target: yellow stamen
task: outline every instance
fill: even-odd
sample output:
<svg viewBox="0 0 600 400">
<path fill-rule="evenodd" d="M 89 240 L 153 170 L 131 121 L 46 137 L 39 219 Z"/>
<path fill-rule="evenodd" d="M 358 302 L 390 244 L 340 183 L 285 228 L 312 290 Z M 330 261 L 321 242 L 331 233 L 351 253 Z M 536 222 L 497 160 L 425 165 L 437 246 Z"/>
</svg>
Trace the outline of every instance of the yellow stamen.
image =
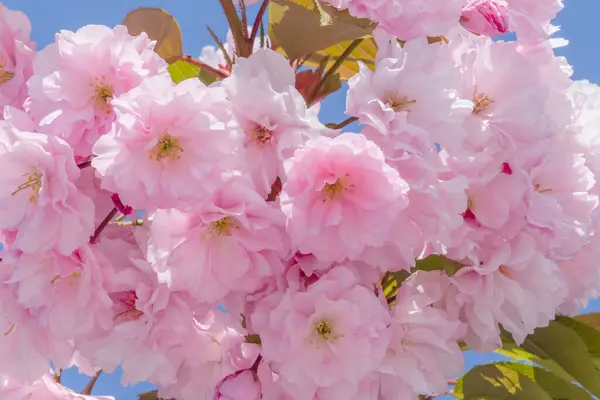
<svg viewBox="0 0 600 400">
<path fill-rule="evenodd" d="M 8 330 L 4 333 L 4 336 L 8 336 L 14 329 L 15 328 L 15 324 L 12 324 Z"/>
<path fill-rule="evenodd" d="M 264 145 L 270 143 L 272 136 L 272 131 L 265 127 L 261 125 L 257 124 L 253 124 L 253 125 L 250 129 L 250 133 L 252 138 L 256 143 L 260 145 Z"/>
<path fill-rule="evenodd" d="M 89 86 L 94 88 L 94 93 L 93 97 L 95 100 L 99 109 L 106 112 L 108 114 L 112 112 L 112 109 L 108 101 L 114 95 L 114 91 L 113 86 L 105 82 L 106 77 L 102 76 L 101 78 L 96 77 L 94 83 L 90 83 Z"/>
<path fill-rule="evenodd" d="M 231 228 L 239 229 L 239 226 L 236 221 L 233 217 L 225 217 L 211 223 L 209 230 L 209 235 L 218 236 L 231 236 Z"/>
<path fill-rule="evenodd" d="M 329 321 L 327 321 L 323 320 L 318 322 L 315 327 L 317 334 L 325 340 L 329 340 L 333 332 L 333 329 Z"/>
<path fill-rule="evenodd" d="M 168 158 L 173 161 L 178 160 L 181 158 L 180 154 L 185 150 L 180 146 L 179 139 L 170 135 L 166 130 L 164 134 L 153 149 L 149 157 L 150 158 L 154 158 L 159 161 L 165 158 Z"/>
<path fill-rule="evenodd" d="M 473 111 L 473 114 L 479 114 L 487 110 L 494 102 L 493 100 L 492 100 L 486 95 L 482 93 L 476 93 L 473 98 L 473 101 L 475 104 Z"/>
<path fill-rule="evenodd" d="M 348 189 L 341 178 L 339 178 L 332 184 L 326 184 L 322 190 L 326 198 L 322 201 L 330 200 L 334 200 L 340 197 L 342 193 L 348 190 Z"/>
<path fill-rule="evenodd" d="M 14 76 L 14 73 L 9 71 L 5 70 L 6 63 L 4 59 L 0 56 L 0 86 L 6 83 L 11 80 Z"/>
<path fill-rule="evenodd" d="M 409 111 L 410 105 L 416 103 L 416 100 L 408 100 L 408 98 L 404 96 L 390 95 L 388 99 L 385 104 L 389 107 L 396 112 Z"/>
<path fill-rule="evenodd" d="M 39 197 L 40 192 L 42 187 L 42 180 L 43 174 L 36 171 L 33 172 L 23 174 L 23 178 L 24 177 L 28 178 L 26 182 L 18 186 L 16 190 L 12 192 L 12 196 L 14 196 L 18 193 L 30 187 L 33 192 L 28 201 L 36 202 Z"/>
</svg>

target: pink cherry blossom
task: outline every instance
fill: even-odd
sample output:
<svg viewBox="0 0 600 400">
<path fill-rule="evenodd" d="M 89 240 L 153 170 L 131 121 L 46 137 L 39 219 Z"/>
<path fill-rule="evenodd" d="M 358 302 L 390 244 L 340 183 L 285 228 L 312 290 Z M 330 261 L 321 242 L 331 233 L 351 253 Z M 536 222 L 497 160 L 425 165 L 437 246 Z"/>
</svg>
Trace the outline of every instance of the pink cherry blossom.
<svg viewBox="0 0 600 400">
<path fill-rule="evenodd" d="M 321 260 L 342 261 L 346 258 L 358 259 L 367 246 L 381 247 L 390 233 L 394 220 L 407 204 L 408 185 L 400 178 L 399 174 L 386 163 L 381 149 L 361 135 L 347 133 L 332 139 L 324 137 L 313 139 L 297 150 L 293 158 L 286 163 L 287 180 L 284 185 L 282 195 L 282 209 L 287 217 L 287 230 L 293 245 L 300 253 L 313 254 Z"/>
<path fill-rule="evenodd" d="M 383 48 L 378 54 L 374 73 L 366 65 L 361 65 L 359 73 L 349 80 L 349 89 L 346 107 L 347 114 L 359 118 L 360 122 L 372 127 L 373 133 L 364 133 L 381 146 L 387 154 L 394 155 L 400 150 L 418 154 L 426 153 L 433 149 L 435 141 L 445 147 L 457 148 L 461 135 L 459 115 L 472 110 L 470 105 L 459 101 L 456 90 L 460 75 L 448 46 L 437 44 L 428 44 L 427 39 L 421 38 L 406 42 L 402 47 L 393 39 L 394 44 Z M 382 45 L 390 38 L 382 37 Z"/>
<path fill-rule="evenodd" d="M 30 41 L 31 25 L 29 20 L 26 15 L 19 11 L 11 10 L 7 9 L 2 3 L 0 5 L 0 109 L 7 105 L 22 108 L 27 92 L 26 81 L 32 76 L 32 66 L 35 55 L 35 43 Z"/>
<path fill-rule="evenodd" d="M 32 124 L 17 109 L 7 109 L 5 113 L 6 121 L 0 121 L 0 168 L 4 171 L 1 178 L 0 204 L 0 229 L 17 230 L 13 247 L 29 253 L 56 249 L 60 254 L 68 255 L 79 246 L 87 242 L 93 231 L 94 204 L 91 199 L 82 194 L 74 184 L 81 174 L 74 160 L 72 150 L 62 139 L 34 132 Z"/>
<path fill-rule="evenodd" d="M 420 0 L 405 0 L 383 1 L 361 0 L 323 0 L 340 9 L 348 9 L 351 15 L 360 18 L 368 18 L 378 24 L 378 28 L 403 40 L 409 40 L 421 36 L 437 36 L 445 34 L 448 30 L 458 23 L 460 16 L 460 9 L 463 4 L 463 0 L 439 0 L 424 2 Z"/>
<path fill-rule="evenodd" d="M 174 291 L 186 290 L 199 301 L 216 305 L 223 301 L 228 305 L 229 296 L 235 297 L 254 293 L 263 288 L 271 277 L 283 272 L 283 259 L 289 254 L 289 247 L 284 232 L 284 216 L 279 208 L 261 198 L 253 188 L 251 182 L 243 178 L 233 177 L 213 195 L 211 202 L 202 207 L 198 207 L 197 212 L 185 216 L 175 210 L 159 211 L 154 218 L 151 228 L 153 232 L 168 231 L 173 218 L 186 218 L 186 227 L 179 230 L 184 233 L 176 239 L 178 242 L 165 262 L 169 278 L 168 285 Z M 157 243 L 161 240 L 156 238 Z"/>
<path fill-rule="evenodd" d="M 523 233 L 511 241 L 500 241 L 495 245 L 491 244 L 483 251 L 478 265 L 465 267 L 457 272 L 451 279 L 451 287 L 444 296 L 445 307 L 451 317 L 462 319 L 467 325 L 465 341 L 472 348 L 479 351 L 489 351 L 500 345 L 499 324 L 512 334 L 516 342 L 520 344 L 528 334 L 532 334 L 535 328 L 545 326 L 554 318 L 557 308 L 561 304 L 567 293 L 556 262 L 549 259 L 537 248 L 535 239 L 530 235 Z"/>
<path fill-rule="evenodd" d="M 120 199 L 126 204 L 139 209 L 147 207 L 151 209 L 160 208 L 183 207 L 204 199 L 219 186 L 219 175 L 227 165 L 231 155 L 239 145 L 236 133 L 229 125 L 228 103 L 221 88 L 207 88 L 198 80 L 187 80 L 174 87 L 169 78 L 160 75 L 146 80 L 138 87 L 112 101 L 117 117 L 110 132 L 99 139 L 94 146 L 92 164 L 101 178 L 101 188 L 119 193 Z M 138 174 L 130 174 L 135 169 Z"/>
<path fill-rule="evenodd" d="M 217 391 L 213 400 L 260 400 L 262 397 L 262 390 L 259 378 L 255 372 L 251 370 L 241 370 L 225 378 L 217 387 Z"/>
<path fill-rule="evenodd" d="M 117 26 L 113 29 L 99 25 L 88 25 L 75 32 L 62 30 L 57 36 L 55 42 L 39 52 L 33 66 L 33 76 L 28 83 L 30 97 L 26 108 L 44 132 L 62 137 L 74 148 L 76 155 L 86 157 L 90 155 L 92 147 L 98 138 L 108 132 L 115 117 L 112 104 L 113 98 L 125 93 L 137 86 L 146 78 L 161 74 L 168 76 L 166 62 L 153 52 L 154 44 L 144 33 L 136 37 L 132 37 L 124 26 Z"/>
<path fill-rule="evenodd" d="M 96 329 L 109 329 L 112 325 L 112 317 L 110 310 L 112 302 L 103 287 L 102 269 L 107 269 L 106 262 L 89 247 L 81 247 L 68 257 L 49 253 L 26 254 L 2 261 L 6 268 L 10 268 L 12 272 L 6 283 L 15 289 L 17 302 L 24 308 L 37 315 L 42 325 L 58 338 L 67 339 L 87 334 Z"/>
<path fill-rule="evenodd" d="M 312 137 L 317 137 L 327 130 L 318 120 L 315 112 L 308 110 L 304 99 L 295 87 L 295 75 L 286 58 L 270 49 L 260 49 L 246 59 L 240 59 L 233 69 L 231 76 L 224 80 L 222 84 L 232 105 L 233 112 L 243 132 L 244 157 L 247 163 L 245 167 L 255 183 L 258 192 L 267 197 L 276 178 L 285 176 L 283 161 L 291 157 L 295 149 Z"/>
<path fill-rule="evenodd" d="M 254 363 L 258 356 L 259 346 L 255 344 L 245 343 L 244 332 L 241 327 L 237 327 L 231 314 L 218 311 L 211 311 L 205 316 L 194 321 L 194 331 L 190 337 L 186 337 L 182 363 L 179 369 L 177 382 L 161 387 L 159 394 L 162 398 L 178 398 L 184 400 L 204 399 L 209 400 L 214 400 L 217 388 L 222 380 L 239 369 L 249 369 Z"/>
<path fill-rule="evenodd" d="M 357 285 L 359 279 L 350 269 L 340 266 L 332 270 L 303 292 L 286 291 L 273 294 L 258 302 L 251 317 L 253 329 L 260 335 L 262 343 L 262 354 L 266 362 L 270 362 L 281 380 L 282 387 L 288 395 L 297 400 L 351 398 L 359 389 L 359 382 L 380 367 L 389 339 L 389 310 L 371 290 Z"/>
<path fill-rule="evenodd" d="M 507 32 L 509 28 L 508 5 L 505 0 L 471 0 L 462 8 L 461 23 L 466 29 L 474 33 L 491 37 L 503 34 Z"/>
<path fill-rule="evenodd" d="M 392 338 L 381 370 L 381 391 L 383 398 L 415 399 L 418 394 L 441 394 L 448 391 L 447 381 L 460 375 L 465 367 L 462 352 L 457 343 L 463 332 L 463 326 L 460 321 L 449 318 L 442 310 L 431 307 L 441 299 L 449 285 L 446 277 L 438 271 L 428 272 L 419 271 L 401 286 L 397 295 L 392 316 Z"/>
</svg>

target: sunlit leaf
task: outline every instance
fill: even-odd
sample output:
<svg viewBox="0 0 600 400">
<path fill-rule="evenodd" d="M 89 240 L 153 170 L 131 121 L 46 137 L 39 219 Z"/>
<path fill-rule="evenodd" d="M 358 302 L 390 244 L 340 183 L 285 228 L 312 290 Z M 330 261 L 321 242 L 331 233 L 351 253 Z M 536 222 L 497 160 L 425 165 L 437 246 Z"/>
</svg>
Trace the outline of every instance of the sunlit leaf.
<svg viewBox="0 0 600 400">
<path fill-rule="evenodd" d="M 562 379 L 550 372 L 539 367 L 522 363 L 510 362 L 498 362 L 474 367 L 459 379 L 454 390 L 454 396 L 460 399 L 470 400 L 484 398 L 526 400 L 590 400 L 594 399 L 585 390 L 567 381 Z"/>
<path fill-rule="evenodd" d="M 505 336 L 503 340 L 503 350 L 498 352 L 514 359 L 526 360 L 534 362 L 548 369 L 555 374 L 569 381 L 576 381 L 597 397 L 600 393 L 600 375 L 596 368 L 595 364 L 586 344 L 576 331 L 556 321 L 551 321 L 548 327 L 537 328 L 533 335 L 528 335 L 524 342 L 518 347 Z"/>
<path fill-rule="evenodd" d="M 218 78 L 216 75 L 208 71 L 204 70 L 193 64 L 189 62 L 180 60 L 170 64 L 168 68 L 170 74 L 172 79 L 176 84 L 184 80 L 192 78 L 198 78 L 201 80 L 207 85 L 216 81 Z"/>
<path fill-rule="evenodd" d="M 155 52 L 168 62 L 171 62 L 183 55 L 183 49 L 182 36 L 179 24 L 174 17 L 163 9 L 157 8 L 142 7 L 134 10 L 127 14 L 123 22 L 131 35 L 136 36 L 145 31 L 149 38 L 156 41 Z"/>
<path fill-rule="evenodd" d="M 415 268 L 413 268 L 413 271 L 421 270 L 424 271 L 431 271 L 438 270 L 446 272 L 447 276 L 452 276 L 461 269 L 463 265 L 444 256 L 434 254 L 424 258 L 426 259 L 417 260 Z"/>
<path fill-rule="evenodd" d="M 353 18 L 346 12 L 340 12 L 321 4 L 331 17 L 331 23 L 322 26 L 320 11 L 314 6 L 314 0 L 272 0 L 269 13 L 270 19 L 269 33 L 277 51 L 287 55 L 291 59 L 307 58 L 305 65 L 316 68 L 323 59 L 330 56 L 329 65 L 330 68 L 354 40 L 362 37 L 366 38 L 350 55 L 338 71 L 342 80 L 346 80 L 358 72 L 358 66 L 357 61 L 361 61 L 372 68 L 377 48 L 370 35 L 374 26 L 367 20 Z"/>
</svg>

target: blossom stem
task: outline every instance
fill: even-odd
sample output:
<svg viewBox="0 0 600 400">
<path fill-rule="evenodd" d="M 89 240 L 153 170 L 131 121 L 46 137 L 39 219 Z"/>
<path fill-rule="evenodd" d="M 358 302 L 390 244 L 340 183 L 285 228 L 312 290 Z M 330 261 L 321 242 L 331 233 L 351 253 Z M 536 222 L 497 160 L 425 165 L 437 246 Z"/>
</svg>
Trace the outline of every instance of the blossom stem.
<svg viewBox="0 0 600 400">
<path fill-rule="evenodd" d="M 61 383 L 62 369 L 59 369 L 54 375 L 54 379 L 56 383 L 60 384 Z"/>
<path fill-rule="evenodd" d="M 327 124 L 327 126 L 331 129 L 338 130 L 343 128 L 353 123 L 354 122 L 358 121 L 358 118 L 356 117 L 350 117 L 338 124 Z"/>
<path fill-rule="evenodd" d="M 258 371 L 259 366 L 263 358 L 262 355 L 259 354 L 257 358 L 254 363 L 250 369 L 252 371 L 255 373 L 259 372 Z"/>
<path fill-rule="evenodd" d="M 86 395 L 90 395 L 93 389 L 93 388 L 99 377 L 102 372 L 101 368 L 100 370 L 99 370 L 95 373 L 81 393 L 82 394 Z"/>
<path fill-rule="evenodd" d="M 339 57 L 331 68 L 328 69 L 328 70 L 315 88 L 308 101 L 307 100 L 307 104 L 310 108 L 318 96 L 322 88 L 329 79 L 334 76 L 337 71 L 356 48 L 363 42 L 364 38 L 360 38 L 353 41 Z"/>
<path fill-rule="evenodd" d="M 96 229 L 93 235 L 90 239 L 89 243 L 92 244 L 96 243 L 96 242 L 98 238 L 101 233 L 106 227 L 117 213 L 118 211 L 116 207 L 114 207 Z"/>
<path fill-rule="evenodd" d="M 260 27 L 268 6 L 271 0 L 264 0 L 258 12 L 253 25 L 252 31 L 248 40 L 249 51 L 251 52 Z"/>
<path fill-rule="evenodd" d="M 227 78 L 228 74 L 224 73 L 224 72 L 212 67 L 197 59 L 189 55 L 185 55 L 180 58 L 184 61 L 188 62 L 200 68 L 210 72 L 216 75 L 221 79 Z"/>
</svg>

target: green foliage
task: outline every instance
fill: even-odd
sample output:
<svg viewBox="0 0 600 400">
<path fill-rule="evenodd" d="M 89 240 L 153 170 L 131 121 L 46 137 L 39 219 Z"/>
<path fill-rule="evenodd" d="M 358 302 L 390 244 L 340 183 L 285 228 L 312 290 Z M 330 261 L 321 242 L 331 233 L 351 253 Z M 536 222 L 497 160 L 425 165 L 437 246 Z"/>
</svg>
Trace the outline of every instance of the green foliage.
<svg viewBox="0 0 600 400">
<path fill-rule="evenodd" d="M 168 68 L 171 77 L 176 84 L 184 80 L 192 78 L 198 78 L 203 81 L 207 85 L 216 81 L 219 78 L 214 74 L 209 71 L 204 70 L 193 64 L 187 61 L 179 60 L 170 64 Z"/>
<path fill-rule="evenodd" d="M 327 66 L 331 67 L 350 45 L 355 40 L 361 38 L 366 39 L 352 51 L 338 70 L 341 79 L 346 80 L 358 72 L 358 60 L 373 68 L 377 48 L 371 36 L 374 25 L 368 20 L 354 18 L 345 12 L 340 12 L 314 0 L 271 0 L 269 15 L 269 34 L 272 41 L 277 50 L 292 60 L 305 60 L 304 65 L 317 68 L 323 60 L 327 60 Z"/>
<path fill-rule="evenodd" d="M 542 368 L 536 366 L 515 362 L 498 362 L 474 367 L 459 379 L 455 387 L 453 395 L 459 399 L 471 400 L 478 399 L 504 399 L 527 400 L 592 400 L 593 398 L 581 388 L 567 381 L 562 379 Z"/>
</svg>

